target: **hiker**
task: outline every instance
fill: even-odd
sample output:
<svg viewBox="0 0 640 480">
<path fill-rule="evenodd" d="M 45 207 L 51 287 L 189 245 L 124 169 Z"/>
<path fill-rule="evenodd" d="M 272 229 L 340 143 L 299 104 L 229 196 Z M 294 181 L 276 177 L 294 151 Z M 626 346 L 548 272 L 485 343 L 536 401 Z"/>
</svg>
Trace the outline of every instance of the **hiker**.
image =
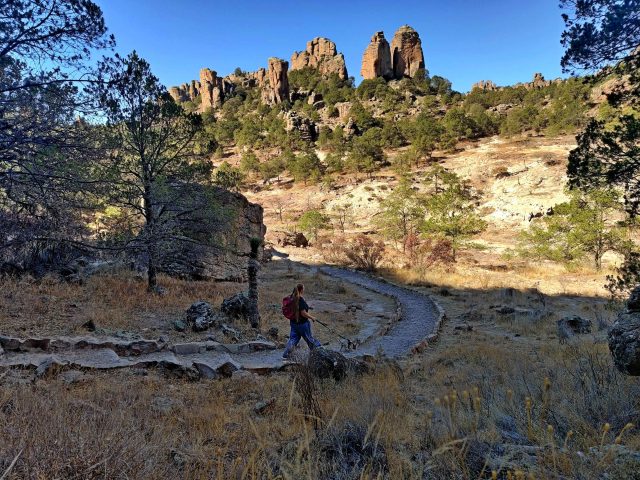
<svg viewBox="0 0 640 480">
<path fill-rule="evenodd" d="M 294 347 L 298 344 L 301 338 L 305 340 L 310 349 L 321 346 L 321 343 L 312 336 L 310 320 L 315 320 L 315 318 L 309 314 L 309 307 L 303 296 L 304 292 L 304 287 L 301 283 L 296 285 L 291 295 L 283 299 L 283 313 L 290 321 L 290 327 L 291 327 L 289 339 L 283 354 L 283 359 L 288 359 L 289 355 Z"/>
</svg>

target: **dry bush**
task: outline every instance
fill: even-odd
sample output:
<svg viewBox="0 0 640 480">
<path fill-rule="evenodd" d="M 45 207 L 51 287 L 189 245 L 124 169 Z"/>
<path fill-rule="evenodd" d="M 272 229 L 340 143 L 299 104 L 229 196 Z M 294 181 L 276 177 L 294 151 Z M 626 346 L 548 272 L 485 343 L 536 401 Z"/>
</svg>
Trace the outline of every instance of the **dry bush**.
<svg viewBox="0 0 640 480">
<path fill-rule="evenodd" d="M 360 235 L 346 245 L 345 250 L 345 254 L 351 265 L 358 269 L 368 271 L 375 271 L 382 260 L 385 249 L 383 241 L 375 241 L 365 235 Z"/>
</svg>

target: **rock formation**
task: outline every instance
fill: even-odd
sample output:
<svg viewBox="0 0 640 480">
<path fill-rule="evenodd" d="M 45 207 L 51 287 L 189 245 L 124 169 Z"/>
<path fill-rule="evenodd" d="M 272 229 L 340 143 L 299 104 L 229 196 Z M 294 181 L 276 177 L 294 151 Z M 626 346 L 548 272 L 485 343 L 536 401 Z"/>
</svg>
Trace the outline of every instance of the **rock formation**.
<svg viewBox="0 0 640 480">
<path fill-rule="evenodd" d="M 631 294 L 625 311 L 621 312 L 609 332 L 608 336 L 609 348 L 616 366 L 623 373 L 634 376 L 640 376 L 640 287 L 636 287 Z"/>
<path fill-rule="evenodd" d="M 291 70 L 298 70 L 307 67 L 316 68 L 322 75 L 327 76 L 335 73 L 342 79 L 348 79 L 347 71 L 343 54 L 337 52 L 335 43 L 328 39 L 323 37 L 317 37 L 307 43 L 306 50 L 301 52 L 295 52 L 291 57 Z"/>
<path fill-rule="evenodd" d="M 363 55 L 361 73 L 364 79 L 371 79 L 379 77 L 390 79 L 393 77 L 393 68 L 391 60 L 390 47 L 381 30 L 374 34 L 370 42 Z"/>
<path fill-rule="evenodd" d="M 218 216 L 214 219 L 208 218 L 201 220 L 190 214 L 180 219 L 184 222 L 183 235 L 197 241 L 177 242 L 163 256 L 160 267 L 161 271 L 176 277 L 199 280 L 233 281 L 247 278 L 247 262 L 251 253 L 250 238 L 264 239 L 266 228 L 263 223 L 263 209 L 260 205 L 249 202 L 243 195 L 215 187 L 202 187 L 202 192 L 193 192 L 194 196 L 213 199 Z M 201 237 L 207 240 L 206 244 L 198 242 Z M 258 254 L 262 255 L 262 249 Z"/>
<path fill-rule="evenodd" d="M 224 99 L 223 79 L 217 77 L 217 73 L 207 68 L 200 69 L 201 110 L 203 111 L 209 108 L 221 108 Z"/>
<path fill-rule="evenodd" d="M 411 26 L 405 25 L 397 30 L 391 43 L 391 56 L 394 76 L 397 80 L 406 77 L 413 78 L 418 71 L 425 68 L 424 58 L 420 39 L 418 34 Z"/>
<path fill-rule="evenodd" d="M 270 57 L 268 63 L 267 79 L 268 84 L 264 86 L 262 98 L 264 102 L 270 105 L 278 104 L 289 100 L 289 87 L 287 71 L 288 71 L 288 62 L 278 58 Z"/>
<path fill-rule="evenodd" d="M 485 91 L 494 91 L 499 90 L 499 88 L 493 81 L 489 80 L 482 80 L 472 85 L 472 90 L 477 89 Z"/>
<path fill-rule="evenodd" d="M 316 141 L 318 134 L 318 129 L 315 123 L 309 118 L 300 116 L 297 112 L 291 110 L 284 115 L 286 124 L 284 129 L 288 132 L 295 131 L 299 132 L 300 138 L 306 141 Z"/>
</svg>

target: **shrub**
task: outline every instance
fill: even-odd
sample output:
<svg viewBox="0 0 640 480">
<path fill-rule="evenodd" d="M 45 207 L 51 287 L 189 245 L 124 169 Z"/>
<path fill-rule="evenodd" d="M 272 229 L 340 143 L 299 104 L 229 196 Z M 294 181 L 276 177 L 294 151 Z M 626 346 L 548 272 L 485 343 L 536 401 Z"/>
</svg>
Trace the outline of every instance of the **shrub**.
<svg viewBox="0 0 640 480">
<path fill-rule="evenodd" d="M 358 269 L 368 271 L 375 271 L 382 260 L 385 249 L 385 244 L 381 241 L 375 241 L 365 235 L 360 235 L 345 247 L 345 254 L 351 265 Z"/>
</svg>

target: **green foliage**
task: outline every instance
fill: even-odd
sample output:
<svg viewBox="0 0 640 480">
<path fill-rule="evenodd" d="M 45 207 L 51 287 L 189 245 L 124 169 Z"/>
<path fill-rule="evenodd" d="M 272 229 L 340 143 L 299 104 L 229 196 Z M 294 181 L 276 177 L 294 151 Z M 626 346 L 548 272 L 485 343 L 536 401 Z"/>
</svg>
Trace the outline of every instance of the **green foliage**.
<svg viewBox="0 0 640 480">
<path fill-rule="evenodd" d="M 288 76 L 289 83 L 292 88 L 301 90 L 310 91 L 321 94 L 326 105 L 332 107 L 335 103 L 348 101 L 352 98 L 354 90 L 351 79 L 341 80 L 338 75 L 334 73 L 326 76 L 321 75 L 316 68 L 306 67 L 301 69 L 289 71 Z"/>
<path fill-rule="evenodd" d="M 213 173 L 213 182 L 217 185 L 225 189 L 232 191 L 239 191 L 242 186 L 245 177 L 243 173 L 238 169 L 232 166 L 228 162 L 224 161 Z"/>
<path fill-rule="evenodd" d="M 242 119 L 240 128 L 234 131 L 234 140 L 238 146 L 244 146 L 253 147 L 258 146 L 259 141 L 262 139 L 262 127 L 261 122 L 256 115 L 247 115 Z"/>
<path fill-rule="evenodd" d="M 357 126 L 360 130 L 364 132 L 369 129 L 380 126 L 380 122 L 374 118 L 371 112 L 364 107 L 360 101 L 354 100 L 350 109 L 349 116 L 353 118 Z"/>
<path fill-rule="evenodd" d="M 519 106 L 509 110 L 506 118 L 502 124 L 500 133 L 505 136 L 509 136 L 522 133 L 529 130 L 534 130 L 539 131 L 541 127 L 538 116 L 540 111 L 539 108 L 534 105 L 527 105 L 525 106 Z"/>
<path fill-rule="evenodd" d="M 402 176 L 398 185 L 393 190 L 384 200 L 380 202 L 380 213 L 376 218 L 376 223 L 386 238 L 405 244 L 404 240 L 418 229 L 424 219 L 425 211 L 421 197 L 413 190 L 410 177 Z"/>
<path fill-rule="evenodd" d="M 346 159 L 345 166 L 350 172 L 370 174 L 380 169 L 386 163 L 386 156 L 382 148 L 381 139 L 381 128 L 375 127 L 366 131 L 360 136 L 354 137 L 351 142 L 351 147 Z"/>
<path fill-rule="evenodd" d="M 322 165 L 317 155 L 312 150 L 293 157 L 289 156 L 285 159 L 288 169 L 295 181 L 303 181 L 306 186 L 308 181 L 318 181 L 322 175 Z"/>
<path fill-rule="evenodd" d="M 568 168 L 569 185 L 588 190 L 595 187 L 603 187 L 609 185 L 616 185 L 623 188 L 625 203 L 625 208 L 629 214 L 635 217 L 639 213 L 640 201 L 640 184 L 638 180 L 640 173 L 640 119 L 632 115 L 625 115 L 619 118 L 619 123 L 611 129 L 605 128 L 604 122 L 594 120 L 590 121 L 583 132 L 577 137 L 578 143 L 576 148 L 570 152 Z"/>
<path fill-rule="evenodd" d="M 432 236 L 440 236 L 448 238 L 451 242 L 452 253 L 454 260 L 457 251 L 466 239 L 475 234 L 482 232 L 487 226 L 486 222 L 477 215 L 474 203 L 467 186 L 454 173 L 443 179 L 443 189 L 426 199 L 427 217 L 421 227 L 423 233 Z"/>
<path fill-rule="evenodd" d="M 240 169 L 244 174 L 252 173 L 256 173 L 260 172 L 260 163 L 257 157 L 253 151 L 248 151 L 243 153 L 241 158 L 240 165 Z"/>
<path fill-rule="evenodd" d="M 298 226 L 302 232 L 306 234 L 311 240 L 316 240 L 320 231 L 329 228 L 330 224 L 328 216 L 317 210 L 308 210 L 298 219 Z"/>
<path fill-rule="evenodd" d="M 437 121 L 435 117 L 425 112 L 421 112 L 413 122 L 409 121 L 403 125 L 403 129 L 412 147 L 416 160 L 423 158 L 430 158 L 432 153 L 435 149 L 444 131 L 442 125 Z"/>
<path fill-rule="evenodd" d="M 521 235 L 520 251 L 523 256 L 546 259 L 567 263 L 578 261 L 588 255 L 593 258 L 594 265 L 597 269 L 601 268 L 602 256 L 609 251 L 620 251 L 628 247 L 625 237 L 625 231 L 614 221 L 615 213 L 620 211 L 617 192 L 609 189 L 594 189 L 586 193 L 576 190 L 570 192 L 570 201 L 554 207 L 554 214 L 534 223 L 529 230 Z"/>
<path fill-rule="evenodd" d="M 260 165 L 260 174 L 264 182 L 266 182 L 272 179 L 280 176 L 284 171 L 286 167 L 286 163 L 284 157 L 278 156 L 280 157 L 275 157 L 265 162 Z"/>
</svg>

